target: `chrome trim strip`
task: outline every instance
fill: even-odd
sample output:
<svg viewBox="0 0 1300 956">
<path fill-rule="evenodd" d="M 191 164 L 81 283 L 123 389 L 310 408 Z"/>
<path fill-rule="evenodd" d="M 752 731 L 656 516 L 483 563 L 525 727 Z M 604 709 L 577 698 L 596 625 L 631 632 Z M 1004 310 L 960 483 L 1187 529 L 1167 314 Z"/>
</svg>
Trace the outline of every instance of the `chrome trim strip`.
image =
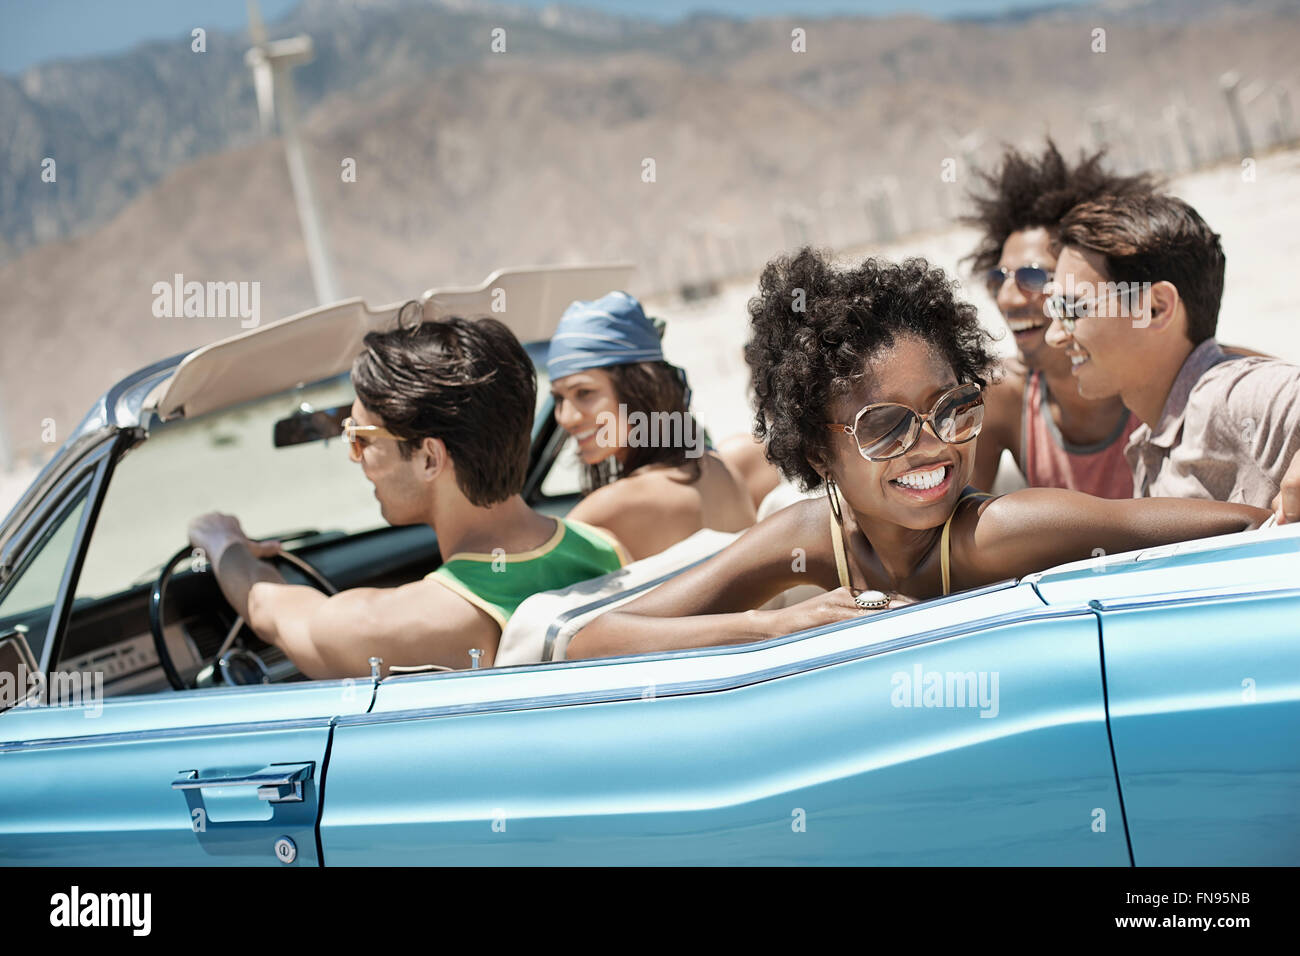
<svg viewBox="0 0 1300 956">
<path fill-rule="evenodd" d="M 639 594 L 699 565 L 715 556 L 717 551 L 651 580 L 576 608 L 569 609 L 557 615 L 548 628 L 544 640 L 542 652 L 542 662 L 549 662 L 553 659 L 554 645 L 560 630 L 572 619 L 602 606 Z"/>
<path fill-rule="evenodd" d="M 960 636 L 1009 624 L 1070 618 L 1095 622 L 1096 614 L 1089 608 L 1076 606 L 1068 608 L 1048 608 L 1031 612 L 1015 611 L 868 645 L 864 645 L 781 665 L 753 670 L 719 678 L 655 685 L 656 698 L 731 690 L 775 679 L 876 656 L 892 651 Z M 610 703 L 643 698 L 645 687 L 639 686 L 599 690 L 428 707 L 403 710 L 339 716 L 336 726 L 386 723 L 409 720 L 597 703 Z M 618 661 L 634 663 L 651 659 L 648 655 L 643 657 L 592 660 L 572 663 L 601 665 Z M 840 623 L 803 635 L 802 639 L 842 629 Z M 773 642 L 750 645 L 746 649 L 758 649 L 784 643 L 786 638 Z M 458 672 L 455 676 L 469 676 L 469 672 Z M 734 652 L 737 648 L 729 647 L 722 650 Z M 491 674 L 490 670 L 478 673 Z"/>
<path fill-rule="evenodd" d="M 287 718 L 283 720 L 238 724 L 200 725 L 144 731 L 130 731 L 62 738 L 43 738 L 24 741 L 0 741 L 0 754 L 60 746 L 75 746 L 178 738 L 200 734 L 235 733 L 394 722 L 405 720 L 538 709 L 592 703 L 610 703 L 643 698 L 643 685 L 571 693 L 514 698 L 389 712 L 340 715 L 332 718 Z M 779 666 L 757 669 L 723 678 L 656 685 L 656 697 L 681 696 L 728 690 L 883 654 L 890 651 L 951 638 L 1007 624 L 1068 618 L 1096 621 L 1095 613 L 1086 607 L 1048 608 L 1031 612 L 1015 611 L 868 645 L 864 645 Z M 486 670 L 453 672 L 428 678 L 486 678 L 505 671 Z M 792 638 L 799 641 L 861 622 L 848 620 Z M 578 666 L 603 666 L 617 659 L 595 659 L 588 661 L 560 662 Z M 778 646 L 792 639 L 788 637 L 749 646 L 745 650 Z M 620 659 L 634 663 L 650 660 L 650 655 Z M 707 648 L 735 654 L 735 647 Z M 530 665 L 551 668 L 559 665 Z"/>
<path fill-rule="evenodd" d="M 257 798 L 273 804 L 303 802 L 303 783 L 311 779 L 315 764 L 314 761 L 294 764 L 271 764 L 251 774 L 229 775 L 201 778 L 197 770 L 181 771 L 182 776 L 172 782 L 172 790 L 198 790 L 245 786 L 255 786 Z"/>
<path fill-rule="evenodd" d="M 77 494 L 92 472 L 102 464 L 102 460 L 112 449 L 116 433 L 105 433 L 101 442 L 69 465 L 52 484 L 44 489 L 39 505 L 33 505 L 21 519 L 18 525 L 8 532 L 0 549 L 0 567 L 10 569 L 0 575 L 0 583 L 8 583 L 32 541 L 38 538 L 46 528 L 51 514 L 62 511 L 69 497 Z"/>
<path fill-rule="evenodd" d="M 0 552 L 10 550 L 11 528 L 27 521 L 31 514 L 44 507 L 48 498 L 47 492 L 67 474 L 79 467 L 98 442 L 112 438 L 115 432 L 141 426 L 143 401 L 160 380 L 170 375 L 187 353 L 180 354 L 157 361 L 122 378 L 99 397 L 62 445 L 40 471 L 0 523 Z"/>
<path fill-rule="evenodd" d="M 0 578 L 0 603 L 6 599 L 12 582 L 26 572 L 29 559 L 34 559 L 41 543 L 51 527 L 67 517 L 71 508 L 76 506 L 75 501 L 85 493 L 92 479 L 91 475 L 79 472 L 65 490 L 61 488 L 57 500 L 39 514 L 25 530 L 22 546 L 12 565 Z"/>
<path fill-rule="evenodd" d="M 409 720 L 538 709 L 641 699 L 645 688 L 639 686 L 517 698 L 375 713 L 237 723 L 201 725 L 57 738 L 42 738 L 23 741 L 0 741 L 0 754 L 63 746 L 77 746 L 178 738 L 203 734 L 227 734 L 387 723 Z M 767 668 L 762 668 L 722 678 L 656 685 L 656 697 L 683 696 L 729 690 L 867 658 L 894 651 L 1011 624 L 1070 618 L 1096 619 L 1096 607 L 1077 605 L 1024 612 L 1015 611 Z M 598 666 L 619 662 L 643 662 L 684 656 L 667 653 L 632 657 L 558 662 L 547 665 L 520 665 L 529 667 Z M 1169 604 L 1185 604 L 1220 595 L 1204 594 L 1192 597 L 1139 600 L 1101 607 L 1104 612 Z M 747 646 L 746 650 L 769 648 L 842 629 L 862 622 L 849 620 L 806 633 Z M 485 678 L 517 669 L 503 668 L 476 672 L 464 671 L 428 676 L 423 679 Z M 1243 598 L 1300 597 L 1300 588 L 1258 592 L 1231 592 Z M 735 653 L 735 647 L 697 649 L 714 653 Z M 227 694 L 254 692 L 256 688 L 230 689 Z"/>
<path fill-rule="evenodd" d="M 113 461 L 112 455 L 106 453 L 99 462 L 90 478 L 89 489 L 86 493 L 85 502 L 75 534 L 71 551 L 66 562 L 53 605 L 41 657 L 41 671 L 47 673 L 57 659 L 55 652 L 61 650 L 60 634 L 64 631 L 69 618 L 74 591 L 89 542 L 89 534 L 98 517 L 99 506 Z"/>
<path fill-rule="evenodd" d="M 1201 603 L 1210 600 L 1236 599 L 1247 600 L 1286 599 L 1300 599 L 1300 586 L 1257 590 L 1244 590 L 1234 587 L 1218 589 L 1206 589 L 1189 593 L 1168 593 L 1130 597 L 1110 602 L 1104 599 L 1098 599 L 1088 603 L 1103 612 L 1178 606 Z"/>
<path fill-rule="evenodd" d="M 301 729 L 328 728 L 335 717 L 314 717 L 225 724 L 191 725 L 179 727 L 144 730 L 122 731 L 71 737 L 38 738 L 14 741 L 0 741 L 0 754 L 68 746 L 88 746 L 174 739 L 204 735 L 249 733 Z"/>
</svg>

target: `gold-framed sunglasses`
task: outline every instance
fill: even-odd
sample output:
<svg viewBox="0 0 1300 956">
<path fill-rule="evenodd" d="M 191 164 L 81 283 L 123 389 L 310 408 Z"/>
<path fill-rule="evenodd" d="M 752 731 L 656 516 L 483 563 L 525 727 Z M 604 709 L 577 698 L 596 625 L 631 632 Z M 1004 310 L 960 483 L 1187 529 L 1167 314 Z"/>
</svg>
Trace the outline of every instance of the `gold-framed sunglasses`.
<svg viewBox="0 0 1300 956">
<path fill-rule="evenodd" d="M 966 383 L 952 388 L 938 398 L 930 412 L 923 414 L 905 404 L 888 402 L 866 405 L 856 414 L 853 424 L 826 423 L 825 427 L 854 437 L 860 454 L 866 460 L 876 462 L 893 459 L 907 453 L 917 442 L 925 423 L 929 422 L 939 439 L 948 444 L 962 444 L 972 440 L 980 433 L 984 416 L 983 387 L 977 383 Z"/>
<path fill-rule="evenodd" d="M 348 448 L 351 460 L 359 462 L 366 443 L 375 438 L 389 438 L 399 441 L 406 440 L 379 426 L 358 424 L 353 418 L 349 417 L 343 420 L 341 424 L 341 433 Z"/>
</svg>

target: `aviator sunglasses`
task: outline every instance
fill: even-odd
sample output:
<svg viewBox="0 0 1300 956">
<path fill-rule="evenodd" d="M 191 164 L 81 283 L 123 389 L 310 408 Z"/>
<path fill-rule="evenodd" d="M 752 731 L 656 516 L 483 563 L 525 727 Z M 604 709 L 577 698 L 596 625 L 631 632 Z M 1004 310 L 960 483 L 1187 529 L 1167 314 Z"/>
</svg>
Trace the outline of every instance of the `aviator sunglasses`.
<svg viewBox="0 0 1300 956">
<path fill-rule="evenodd" d="M 923 414 L 904 404 L 891 402 L 870 404 L 859 410 L 852 425 L 828 422 L 825 427 L 853 436 L 863 459 L 875 462 L 889 460 L 905 454 L 916 444 L 925 423 L 929 422 L 938 438 L 948 444 L 962 444 L 975 438 L 981 430 L 984 414 L 983 387 L 975 382 L 954 387 L 940 396 L 929 413 Z"/>
<path fill-rule="evenodd" d="M 1037 265 L 1028 265 L 1011 270 L 999 266 L 991 269 L 985 274 L 986 287 L 991 298 L 996 299 L 1007 278 L 1012 277 L 1020 291 L 1027 295 L 1041 295 L 1053 276 L 1052 272 Z"/>
</svg>

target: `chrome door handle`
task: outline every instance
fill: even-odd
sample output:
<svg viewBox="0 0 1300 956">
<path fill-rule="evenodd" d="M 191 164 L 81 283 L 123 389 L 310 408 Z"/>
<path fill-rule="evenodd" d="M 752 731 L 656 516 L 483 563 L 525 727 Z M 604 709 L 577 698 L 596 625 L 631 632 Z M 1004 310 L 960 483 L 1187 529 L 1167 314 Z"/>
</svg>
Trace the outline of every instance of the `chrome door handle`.
<svg viewBox="0 0 1300 956">
<path fill-rule="evenodd" d="M 309 763 L 295 764 L 272 764 L 250 774 L 208 777 L 200 778 L 197 770 L 179 771 L 183 775 L 172 782 L 171 787 L 175 790 L 186 790 L 221 787 L 256 786 L 258 798 L 273 803 L 303 802 L 302 787 L 304 781 L 311 779 L 314 763 Z"/>
</svg>

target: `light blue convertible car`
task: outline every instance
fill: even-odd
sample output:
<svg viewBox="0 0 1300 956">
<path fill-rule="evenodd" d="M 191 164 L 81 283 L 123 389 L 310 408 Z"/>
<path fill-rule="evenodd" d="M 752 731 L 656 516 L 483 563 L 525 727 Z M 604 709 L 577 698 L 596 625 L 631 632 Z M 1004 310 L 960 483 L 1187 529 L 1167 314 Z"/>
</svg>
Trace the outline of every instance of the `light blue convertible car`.
<svg viewBox="0 0 1300 956">
<path fill-rule="evenodd" d="M 239 629 L 202 559 L 184 546 L 189 518 L 216 509 L 238 514 L 251 535 L 290 539 L 297 573 L 325 588 L 405 583 L 432 570 L 439 556 L 429 528 L 386 528 L 364 478 L 335 441 L 337 408 L 351 401 L 346 371 L 365 331 L 390 322 L 393 312 L 352 301 L 302 314 L 140 370 L 107 392 L 0 527 L 0 864 L 96 865 L 593 864 L 1000 864 L 1094 865 L 1289 864 L 1300 862 L 1300 529 L 1287 526 L 1095 560 L 754 645 L 593 661 L 563 661 L 566 637 L 589 616 L 700 559 L 722 543 L 705 535 L 590 586 L 533 598 L 510 624 L 508 666 L 339 681 L 305 681 L 285 658 Z M 430 293 L 438 310 L 501 314 L 538 355 L 564 305 L 626 284 L 623 268 L 499 272 L 477 288 Z M 546 399 L 539 408 L 527 496 L 538 508 L 562 514 L 577 498 Z"/>
</svg>

